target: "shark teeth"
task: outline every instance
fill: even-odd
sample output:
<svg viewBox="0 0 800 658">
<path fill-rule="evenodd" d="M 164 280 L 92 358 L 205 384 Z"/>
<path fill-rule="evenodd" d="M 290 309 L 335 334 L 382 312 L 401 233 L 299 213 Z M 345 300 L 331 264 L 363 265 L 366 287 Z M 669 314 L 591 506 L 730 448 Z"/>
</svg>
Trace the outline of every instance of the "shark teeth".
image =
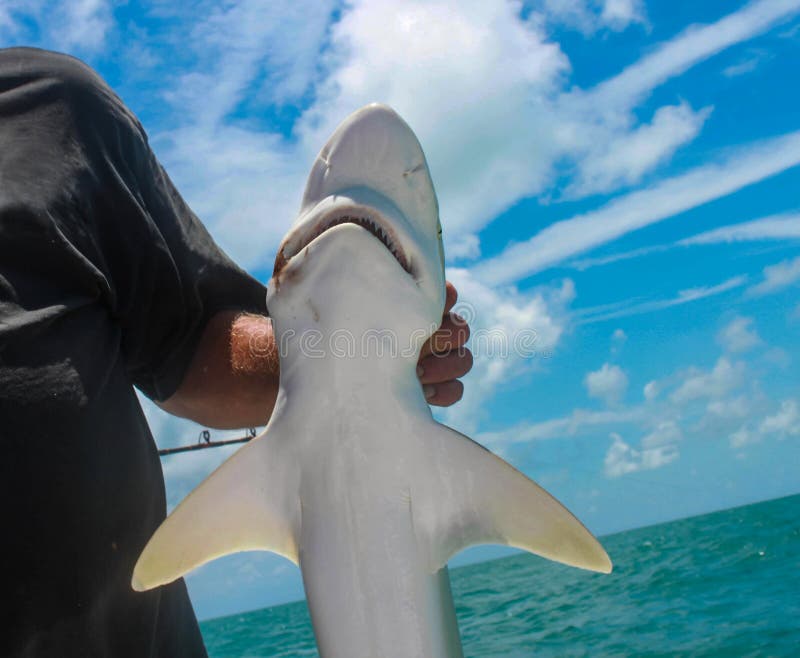
<svg viewBox="0 0 800 658">
<path fill-rule="evenodd" d="M 274 273 L 279 272 L 293 256 L 299 253 L 315 239 L 327 231 L 337 226 L 348 223 L 356 224 L 367 230 L 381 242 L 392 254 L 404 270 L 413 276 L 411 265 L 394 232 L 391 228 L 384 226 L 373 218 L 368 216 L 352 215 L 345 214 L 328 218 L 318 223 L 315 228 L 303 237 L 295 248 L 288 252 L 285 247 L 280 251 L 276 260 Z"/>
</svg>

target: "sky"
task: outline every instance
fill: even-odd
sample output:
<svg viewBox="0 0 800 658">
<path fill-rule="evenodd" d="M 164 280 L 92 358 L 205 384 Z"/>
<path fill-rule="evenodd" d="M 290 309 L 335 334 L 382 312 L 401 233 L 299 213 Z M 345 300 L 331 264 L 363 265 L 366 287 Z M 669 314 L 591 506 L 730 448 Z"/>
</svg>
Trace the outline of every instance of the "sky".
<svg viewBox="0 0 800 658">
<path fill-rule="evenodd" d="M 389 103 L 411 124 L 425 149 L 440 202 L 449 277 L 461 293 L 457 310 L 472 323 L 475 367 L 466 378 L 463 402 L 435 415 L 484 444 L 543 485 L 599 535 L 800 492 L 800 94 L 800 0 L 669 0 L 406 1 L 236 0 L 173 3 L 165 0 L 0 0 L 0 46 L 29 45 L 69 52 L 96 68 L 139 117 L 170 177 L 221 246 L 255 277 L 267 282 L 277 245 L 296 214 L 308 168 L 330 132 L 347 114 L 370 101 Z M 207 564 L 186 578 L 197 614 L 204 619 L 303 597 L 299 571 L 286 560 L 266 553 L 245 553 Z M 234 450 L 226 448 L 167 458 L 163 462 L 170 508 Z M 165 415 L 142 396 L 143 409 L 161 448 L 195 442 L 201 427 Z M 499 549 L 469 549 L 454 564 L 500 555 Z M 242 434 L 211 432 L 214 439 Z"/>
</svg>

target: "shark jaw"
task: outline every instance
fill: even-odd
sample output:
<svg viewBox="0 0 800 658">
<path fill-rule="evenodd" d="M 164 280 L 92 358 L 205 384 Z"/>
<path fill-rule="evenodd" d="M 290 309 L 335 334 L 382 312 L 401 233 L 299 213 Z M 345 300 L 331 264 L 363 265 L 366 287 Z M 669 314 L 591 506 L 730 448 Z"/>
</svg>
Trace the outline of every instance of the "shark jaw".
<svg viewBox="0 0 800 658">
<path fill-rule="evenodd" d="M 314 222 L 306 222 L 284 240 L 278 251 L 272 276 L 278 276 L 289 261 L 325 232 L 343 224 L 351 224 L 359 226 L 375 237 L 394 257 L 409 276 L 415 276 L 411 261 L 402 245 L 403 242 L 409 243 L 408 237 L 402 242 L 398 235 L 398 229 L 381 213 L 373 207 L 354 204 L 351 208 L 341 207 L 331 209 L 315 218 Z"/>
<path fill-rule="evenodd" d="M 414 228 L 393 203 L 373 192 L 362 189 L 350 189 L 327 197 L 314 205 L 285 239 L 276 259 L 275 273 L 268 285 L 267 303 L 276 337 L 284 346 L 290 343 L 288 336 L 314 331 L 326 337 L 345 332 L 359 340 L 368 332 L 390 331 L 400 345 L 408 345 L 415 335 L 420 345 L 433 332 L 441 321 L 443 302 L 437 279 L 442 268 L 438 252 L 424 247 Z M 346 368 L 347 362 L 337 361 L 335 365 Z"/>
<path fill-rule="evenodd" d="M 313 165 L 298 223 L 284 241 L 267 299 L 279 341 L 292 334 L 280 356 L 281 380 L 277 401 L 265 432 L 236 453 L 183 501 L 150 539 L 134 569 L 132 586 L 139 591 L 167 583 L 216 557 L 245 550 L 270 550 L 300 565 L 319 652 L 323 658 L 461 658 L 462 652 L 446 564 L 453 555 L 471 545 L 494 544 L 514 546 L 572 566 L 608 573 L 612 564 L 602 547 L 572 514 L 530 479 L 472 440 L 434 421 L 415 373 L 417 352 L 403 359 L 304 354 L 299 337 L 305 329 L 332 336 L 337 330 L 362 331 L 382 326 L 404 335 L 423 322 L 439 323 L 444 301 L 444 281 L 436 199 L 418 142 L 406 124 L 389 108 L 371 105 L 352 116 L 336 131 Z"/>
</svg>

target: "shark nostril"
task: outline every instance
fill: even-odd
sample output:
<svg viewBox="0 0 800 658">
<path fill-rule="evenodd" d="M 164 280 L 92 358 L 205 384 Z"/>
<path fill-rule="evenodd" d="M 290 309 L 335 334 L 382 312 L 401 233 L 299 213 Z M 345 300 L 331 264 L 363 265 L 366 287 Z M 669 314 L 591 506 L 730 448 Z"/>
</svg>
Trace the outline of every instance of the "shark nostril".
<svg viewBox="0 0 800 658">
<path fill-rule="evenodd" d="M 403 177 L 407 177 L 419 171 L 423 168 L 424 164 L 425 163 L 419 163 L 412 168 L 403 172 Z"/>
</svg>

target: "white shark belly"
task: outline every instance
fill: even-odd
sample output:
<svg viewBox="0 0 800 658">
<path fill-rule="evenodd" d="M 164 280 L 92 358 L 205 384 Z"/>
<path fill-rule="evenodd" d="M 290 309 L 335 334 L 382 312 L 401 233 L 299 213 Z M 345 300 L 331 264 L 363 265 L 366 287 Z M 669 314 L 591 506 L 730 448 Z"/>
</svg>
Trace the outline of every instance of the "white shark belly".
<svg viewBox="0 0 800 658">
<path fill-rule="evenodd" d="M 300 561 L 308 603 L 321 655 L 327 658 L 341 658 L 357 656 L 454 658 L 462 655 L 446 568 L 431 574 L 414 529 L 412 493 L 401 478 L 393 479 L 377 488 L 354 485 L 341 498 L 319 490 L 313 495 L 303 495 Z"/>
</svg>

